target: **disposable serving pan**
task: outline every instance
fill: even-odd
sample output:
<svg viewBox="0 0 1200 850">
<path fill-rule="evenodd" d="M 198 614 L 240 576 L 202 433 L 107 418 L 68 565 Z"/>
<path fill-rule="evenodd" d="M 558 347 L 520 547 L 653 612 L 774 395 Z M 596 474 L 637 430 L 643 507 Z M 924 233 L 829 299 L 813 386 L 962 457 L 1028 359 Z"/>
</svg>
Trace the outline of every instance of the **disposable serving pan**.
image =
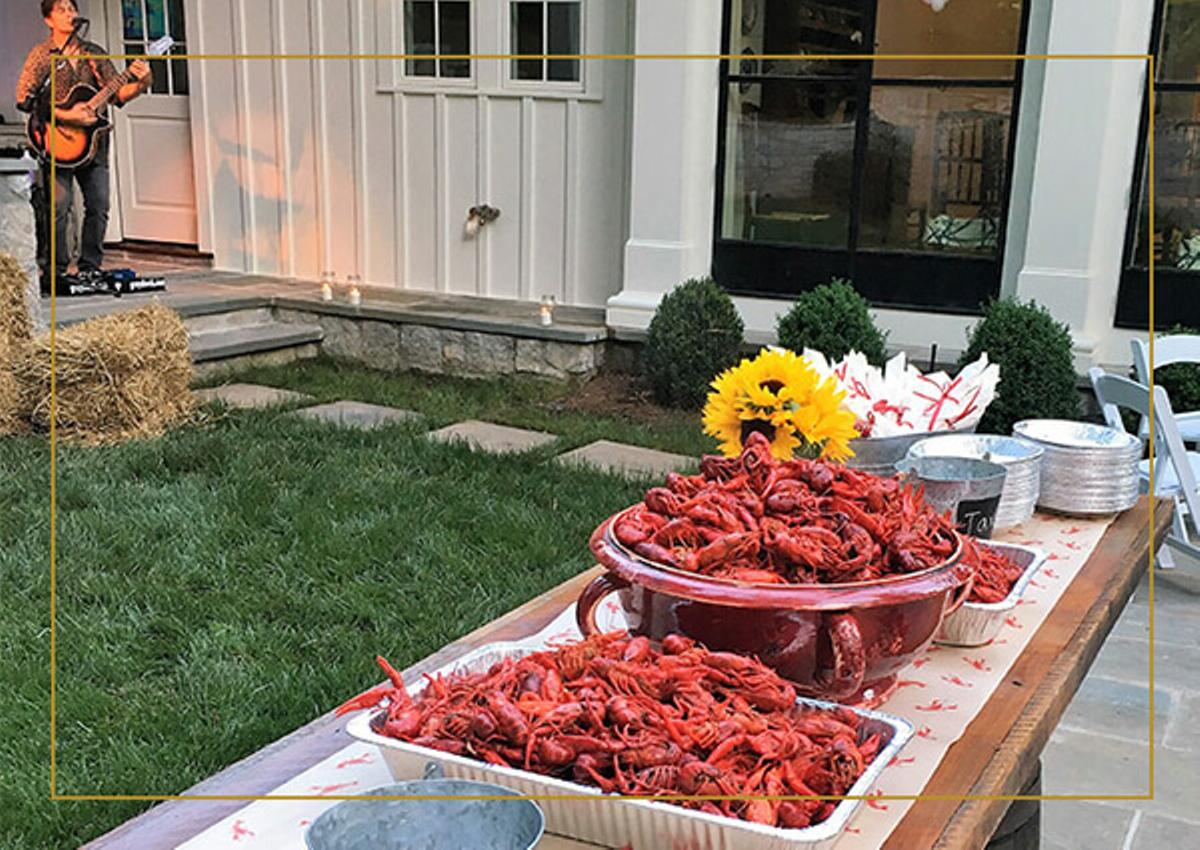
<svg viewBox="0 0 1200 850">
<path fill-rule="evenodd" d="M 980 539 L 979 544 L 986 546 L 1006 556 L 1023 569 L 1022 574 L 1005 598 L 995 603 L 966 602 L 956 611 L 945 619 L 939 632 L 935 638 L 936 643 L 960 646 L 978 646 L 990 642 L 998 633 L 1005 619 L 1011 614 L 1024 591 L 1047 557 L 1042 550 L 1021 545 Z"/>
<path fill-rule="evenodd" d="M 396 781 L 419 778 L 430 761 L 439 764 L 448 777 L 495 783 L 531 797 L 577 795 L 586 799 L 569 800 L 541 799 L 537 801 L 546 816 L 546 831 L 608 846 L 621 846 L 627 843 L 639 848 L 703 848 L 707 850 L 775 850 L 831 848 L 861 800 L 840 800 L 831 816 L 821 823 L 804 829 L 783 829 L 695 811 L 677 805 L 645 799 L 621 799 L 606 796 L 596 788 L 512 768 L 488 764 L 379 735 L 372 730 L 371 719 L 380 712 L 358 712 L 345 727 L 351 736 L 379 747 Z M 880 734 L 883 745 L 874 760 L 846 795 L 861 797 L 869 792 L 886 765 L 894 758 L 914 732 L 912 726 L 904 719 L 872 711 L 853 708 L 849 709 L 864 718 L 862 735 Z M 506 657 L 520 657 L 538 649 L 523 643 L 494 643 L 468 653 L 439 672 L 482 671 Z M 798 704 L 826 708 L 834 704 L 799 697 Z M 424 681 L 408 686 L 416 697 L 424 688 Z"/>
</svg>

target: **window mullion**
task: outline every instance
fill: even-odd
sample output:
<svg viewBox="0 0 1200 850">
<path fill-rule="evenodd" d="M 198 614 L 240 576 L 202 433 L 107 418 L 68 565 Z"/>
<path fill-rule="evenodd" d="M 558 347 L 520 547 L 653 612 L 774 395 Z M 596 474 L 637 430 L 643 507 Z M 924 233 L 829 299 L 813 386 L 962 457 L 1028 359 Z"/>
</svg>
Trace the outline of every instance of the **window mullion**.
<svg viewBox="0 0 1200 850">
<path fill-rule="evenodd" d="M 440 0 L 432 0 L 433 26 L 433 45 L 434 51 L 433 76 L 438 79 L 441 79 L 443 70 L 441 57 L 443 45 L 443 41 L 440 26 Z"/>
<path fill-rule="evenodd" d="M 550 54 L 549 39 L 549 5 L 548 0 L 541 0 L 542 4 L 542 50 L 543 54 Z M 540 64 L 541 68 L 540 80 L 544 82 L 548 80 L 548 64 L 549 60 L 543 56 Z"/>
<path fill-rule="evenodd" d="M 856 87 L 856 115 L 853 153 L 852 157 L 849 226 L 847 239 L 849 258 L 848 268 L 852 279 L 855 272 L 855 261 L 860 237 L 863 189 L 865 166 L 870 124 L 872 81 L 874 67 L 875 43 L 875 32 L 877 13 L 876 3 L 867 3 L 868 17 L 863 35 L 863 44 L 870 47 L 868 52 L 872 58 L 863 61 L 860 66 L 858 83 Z"/>
</svg>

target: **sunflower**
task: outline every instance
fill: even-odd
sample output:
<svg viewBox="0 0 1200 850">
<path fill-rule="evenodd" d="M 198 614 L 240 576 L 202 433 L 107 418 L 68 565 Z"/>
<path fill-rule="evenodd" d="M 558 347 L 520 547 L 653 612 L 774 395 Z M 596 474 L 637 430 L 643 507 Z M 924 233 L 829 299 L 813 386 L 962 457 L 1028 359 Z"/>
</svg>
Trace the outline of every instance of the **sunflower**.
<svg viewBox="0 0 1200 850">
<path fill-rule="evenodd" d="M 858 435 L 854 428 L 855 416 L 841 405 L 844 394 L 834 379 L 824 379 L 793 351 L 771 347 L 763 349 L 754 359 L 745 359 L 713 380 L 703 415 L 704 432 L 718 439 L 723 455 L 734 456 L 741 451 L 744 438 L 753 431 L 762 432 L 771 442 L 772 455 L 781 460 L 799 456 L 842 460 L 852 455 L 848 442 Z"/>
</svg>

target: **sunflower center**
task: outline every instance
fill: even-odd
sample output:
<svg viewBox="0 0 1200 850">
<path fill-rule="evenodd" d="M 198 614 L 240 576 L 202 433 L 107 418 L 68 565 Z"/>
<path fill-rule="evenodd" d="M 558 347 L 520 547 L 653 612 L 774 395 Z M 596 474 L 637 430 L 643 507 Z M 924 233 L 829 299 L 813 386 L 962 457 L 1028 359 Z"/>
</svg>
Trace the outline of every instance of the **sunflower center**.
<svg viewBox="0 0 1200 850">
<path fill-rule="evenodd" d="M 772 379 L 760 383 L 759 387 L 765 389 L 774 394 L 778 394 L 784 386 L 783 382 Z"/>
<path fill-rule="evenodd" d="M 773 441 L 775 437 L 776 429 L 771 423 L 765 420 L 758 419 L 744 420 L 741 423 L 741 439 L 743 446 L 750 433 L 759 433 L 765 436 L 768 440 Z"/>
</svg>

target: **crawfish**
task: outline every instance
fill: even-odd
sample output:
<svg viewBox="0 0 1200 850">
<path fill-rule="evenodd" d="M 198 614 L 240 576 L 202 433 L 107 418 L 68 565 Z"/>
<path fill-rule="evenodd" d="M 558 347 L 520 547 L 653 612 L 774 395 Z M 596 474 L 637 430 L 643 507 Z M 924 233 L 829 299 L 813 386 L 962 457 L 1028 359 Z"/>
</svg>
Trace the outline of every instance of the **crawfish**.
<svg viewBox="0 0 1200 850">
<path fill-rule="evenodd" d="M 726 561 L 752 560 L 757 556 L 760 546 L 761 535 L 758 531 L 750 532 L 730 533 L 694 552 L 687 552 L 682 563 L 683 568 L 693 572 L 706 569 Z"/>
<path fill-rule="evenodd" d="M 675 517 L 679 515 L 684 501 L 676 493 L 664 487 L 655 487 L 647 491 L 643 500 L 647 509 L 655 514 L 667 517 Z"/>
<path fill-rule="evenodd" d="M 487 705 L 495 721 L 496 731 L 502 737 L 516 744 L 524 744 L 528 738 L 529 730 L 529 725 L 521 711 L 500 690 L 493 690 L 484 695 Z"/>
<path fill-rule="evenodd" d="M 662 528 L 667 522 L 664 517 L 649 510 L 644 506 L 638 506 L 623 516 L 613 527 L 613 534 L 621 544 L 628 547 L 632 547 L 639 543 L 648 541 L 652 535 Z"/>
</svg>

